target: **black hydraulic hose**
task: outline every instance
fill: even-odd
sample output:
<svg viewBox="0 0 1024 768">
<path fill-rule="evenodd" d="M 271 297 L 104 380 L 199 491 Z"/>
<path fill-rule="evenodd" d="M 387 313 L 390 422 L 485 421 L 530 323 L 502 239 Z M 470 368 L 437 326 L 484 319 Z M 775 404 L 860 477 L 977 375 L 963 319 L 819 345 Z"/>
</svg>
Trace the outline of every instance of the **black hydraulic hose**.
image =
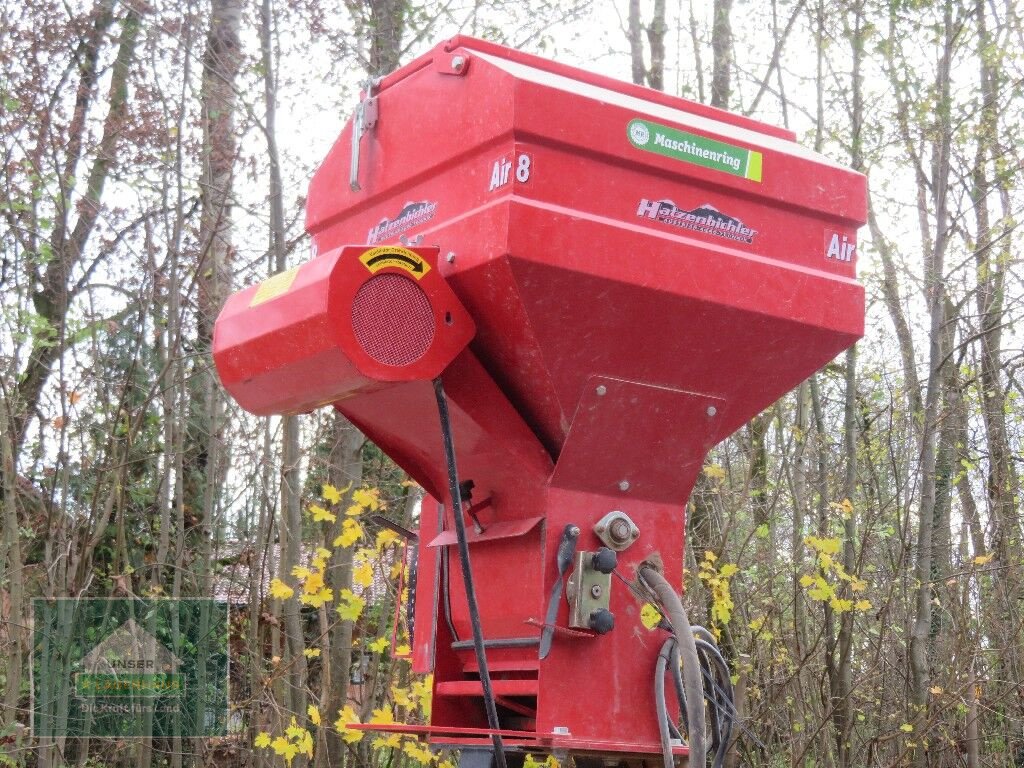
<svg viewBox="0 0 1024 768">
<path fill-rule="evenodd" d="M 470 563 L 470 558 L 463 514 L 461 495 L 448 407 L 441 378 L 437 377 L 433 382 L 436 397 L 446 459 L 452 508 L 457 537 L 462 572 L 473 634 L 474 648 L 481 681 L 486 712 L 496 759 L 496 768 L 507 768 L 502 738 L 496 731 L 500 729 L 487 661 L 478 606 Z"/>
<path fill-rule="evenodd" d="M 708 660 L 707 666 L 705 673 L 708 678 L 708 692 L 713 704 L 713 710 L 716 721 L 716 733 L 715 756 L 712 768 L 722 768 L 729 747 L 735 715 L 735 709 L 733 703 L 733 689 L 728 665 L 716 645 L 701 638 L 697 640 L 698 651 Z"/>
<path fill-rule="evenodd" d="M 674 637 L 670 637 L 663 644 L 657 659 L 654 686 L 654 693 L 656 713 L 659 729 L 659 735 L 664 767 L 669 768 L 674 768 L 674 760 L 671 742 L 671 731 L 672 725 L 668 715 L 665 697 L 665 673 L 671 661 L 672 647 L 677 644 Z"/>
<path fill-rule="evenodd" d="M 686 721 L 688 725 L 689 747 L 689 768 L 702 768 L 706 765 L 705 722 L 703 685 L 700 661 L 686 611 L 676 591 L 660 572 L 650 565 L 643 565 L 639 574 L 653 590 L 671 622 L 683 665 L 682 675 L 686 699 Z M 664 747 L 668 731 L 666 722 L 659 716 L 659 729 L 662 734 L 663 753 L 666 768 L 675 768 L 670 748 L 666 755 Z M 660 654 L 658 664 L 661 671 L 658 676 L 663 692 L 665 667 L 669 661 Z"/>
</svg>

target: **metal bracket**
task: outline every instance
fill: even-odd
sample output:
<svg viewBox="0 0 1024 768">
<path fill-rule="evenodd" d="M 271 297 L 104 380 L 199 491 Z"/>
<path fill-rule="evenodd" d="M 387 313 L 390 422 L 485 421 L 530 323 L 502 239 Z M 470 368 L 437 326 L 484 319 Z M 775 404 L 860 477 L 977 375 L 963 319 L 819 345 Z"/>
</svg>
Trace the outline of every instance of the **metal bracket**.
<svg viewBox="0 0 1024 768">
<path fill-rule="evenodd" d="M 379 79 L 373 79 L 363 82 L 364 97 L 357 106 L 354 117 L 351 142 L 350 177 L 350 190 L 359 192 L 361 188 L 358 179 L 360 156 L 360 145 L 362 136 L 375 126 L 378 116 L 378 104 L 377 97 L 373 95 L 375 89 L 379 84 Z"/>
<path fill-rule="evenodd" d="M 609 548 L 616 551 L 623 551 L 633 544 L 639 537 L 640 533 L 639 529 L 627 514 L 618 510 L 613 510 L 600 519 L 595 525 L 594 530 L 599 539 Z"/>
<path fill-rule="evenodd" d="M 566 591 L 570 609 L 569 614 L 569 627 L 591 629 L 591 614 L 600 610 L 609 608 L 610 600 L 611 574 L 601 573 L 592 567 L 592 559 L 595 553 L 591 551 L 580 551 L 575 554 L 575 567 L 567 582 Z"/>
</svg>

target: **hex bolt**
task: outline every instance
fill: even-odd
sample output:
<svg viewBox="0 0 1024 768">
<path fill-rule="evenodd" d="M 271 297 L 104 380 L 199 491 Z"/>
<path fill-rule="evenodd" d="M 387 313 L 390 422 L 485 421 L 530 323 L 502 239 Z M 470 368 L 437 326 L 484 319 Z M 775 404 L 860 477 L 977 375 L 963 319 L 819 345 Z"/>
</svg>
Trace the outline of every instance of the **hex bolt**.
<svg viewBox="0 0 1024 768">
<path fill-rule="evenodd" d="M 580 531 L 579 527 L 575 526 L 573 526 L 570 530 L 570 534 L 574 537 L 578 537 L 580 533 Z"/>
<path fill-rule="evenodd" d="M 618 517 L 610 524 L 609 537 L 618 544 L 624 544 L 630 537 L 631 527 L 625 519 Z"/>
<path fill-rule="evenodd" d="M 639 530 L 634 528 L 630 534 L 631 539 L 635 539 L 639 537 Z"/>
<path fill-rule="evenodd" d="M 600 599 L 602 592 L 602 587 L 598 584 L 594 584 L 591 588 L 591 596 L 595 599 Z"/>
<path fill-rule="evenodd" d="M 451 65 L 452 69 L 456 71 L 460 71 L 463 67 L 466 61 L 464 57 L 460 55 L 455 55 L 451 60 Z"/>
<path fill-rule="evenodd" d="M 607 392 L 607 387 L 604 385 L 598 385 L 595 391 L 598 396 L 604 396 Z"/>
<path fill-rule="evenodd" d="M 713 405 L 707 407 L 706 412 L 709 417 L 714 417 L 717 413 L 717 408 Z"/>
<path fill-rule="evenodd" d="M 631 484 L 626 480 L 621 480 L 618 485 L 619 490 L 624 492 L 629 490 Z"/>
<path fill-rule="evenodd" d="M 446 260 L 448 263 L 452 263 L 455 261 L 456 255 L 454 252 L 448 252 L 446 256 Z"/>
</svg>

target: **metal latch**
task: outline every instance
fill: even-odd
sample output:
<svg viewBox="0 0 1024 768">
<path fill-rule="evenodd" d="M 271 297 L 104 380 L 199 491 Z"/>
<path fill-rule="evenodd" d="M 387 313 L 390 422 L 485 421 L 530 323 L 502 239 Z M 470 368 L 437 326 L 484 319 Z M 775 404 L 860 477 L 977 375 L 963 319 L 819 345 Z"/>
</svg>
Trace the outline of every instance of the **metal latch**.
<svg viewBox="0 0 1024 768">
<path fill-rule="evenodd" d="M 610 599 L 611 574 L 617 564 L 617 555 L 610 549 L 603 547 L 595 552 L 582 551 L 575 554 L 575 567 L 567 582 L 566 591 L 570 609 L 569 614 L 569 626 L 575 628 L 585 628 L 603 634 L 614 628 L 614 615 L 609 611 Z"/>
<path fill-rule="evenodd" d="M 376 125 L 378 114 L 378 102 L 374 92 L 380 81 L 379 79 L 369 79 L 362 84 L 364 96 L 357 106 L 354 117 L 351 142 L 350 179 L 350 187 L 352 191 L 359 191 L 361 187 L 358 180 L 360 153 L 360 144 L 362 136 Z"/>
</svg>

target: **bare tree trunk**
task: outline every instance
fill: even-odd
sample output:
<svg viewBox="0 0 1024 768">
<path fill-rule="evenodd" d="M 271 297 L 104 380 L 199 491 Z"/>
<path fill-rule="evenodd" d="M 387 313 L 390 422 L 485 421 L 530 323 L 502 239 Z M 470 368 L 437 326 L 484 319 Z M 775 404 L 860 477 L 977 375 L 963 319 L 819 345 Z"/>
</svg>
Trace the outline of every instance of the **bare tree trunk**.
<svg viewBox="0 0 1024 768">
<path fill-rule="evenodd" d="M 335 412 L 333 423 L 329 470 L 329 481 L 337 488 L 350 487 L 341 507 L 350 503 L 352 491 L 360 486 L 363 473 L 362 450 L 366 438 L 339 412 Z M 352 638 L 353 622 L 339 621 L 332 626 L 329 636 L 330 674 L 324 681 L 326 711 L 333 717 L 347 704 L 349 679 L 352 662 Z M 325 576 L 325 583 L 338 595 L 342 589 L 352 589 L 353 547 L 335 548 Z M 334 765 L 343 766 L 346 753 L 345 743 L 334 729 L 327 733 L 327 750 L 317 757 L 318 768 Z M 342 517 L 340 514 L 330 534 L 332 538 L 341 533 Z"/>
<path fill-rule="evenodd" d="M 22 675 L 26 653 L 29 649 L 27 611 L 24 586 L 24 559 L 22 555 L 18 506 L 16 463 L 9 421 L 8 401 L 6 395 L 0 403 L 0 484 L 3 488 L 2 505 L 3 534 L 0 538 L 0 583 L 6 583 L 10 604 L 8 618 L 6 624 L 9 641 L 5 662 L 6 684 L 3 700 L 3 711 L 0 715 L 0 725 L 5 731 L 17 721 Z"/>
<path fill-rule="evenodd" d="M 398 68 L 402 51 L 402 39 L 405 31 L 408 0 L 370 0 L 370 38 L 369 75 L 373 77 L 385 75 Z"/>
<path fill-rule="evenodd" d="M 731 76 L 733 61 L 733 46 L 731 22 L 731 9 L 733 0 L 715 0 L 713 8 L 712 47 L 713 56 L 711 94 L 711 106 L 728 109 L 731 96 Z"/>
<path fill-rule="evenodd" d="M 650 68 L 648 74 L 648 85 L 652 88 L 660 91 L 664 89 L 665 43 L 665 37 L 668 30 L 666 19 L 666 0 L 654 0 L 652 19 L 647 29 L 647 36 L 650 49 Z"/>
<path fill-rule="evenodd" d="M 924 254 L 924 290 L 929 312 L 929 354 L 920 461 L 921 488 L 915 568 L 916 592 L 916 614 L 911 631 L 910 649 L 911 695 L 916 740 L 927 739 L 932 615 L 932 591 L 931 587 L 934 521 L 937 487 L 937 441 L 944 366 L 943 331 L 947 321 L 944 285 L 944 259 L 948 238 L 947 182 L 950 171 L 951 118 L 950 113 L 950 73 L 955 35 L 951 0 L 946 0 L 944 7 L 944 39 L 936 85 L 937 102 L 934 124 L 935 145 L 933 151 L 931 188 L 934 200 L 936 231 L 932 249 Z M 914 751 L 914 765 L 924 768 L 928 761 L 928 751 L 922 746 Z"/>
<path fill-rule="evenodd" d="M 190 428 L 187 437 L 186 502 L 197 519 L 192 532 L 196 555 L 191 568 L 194 589 L 199 596 L 209 596 L 213 538 L 219 535 L 218 512 L 228 461 L 225 439 L 224 398 L 214 372 L 210 354 L 215 320 L 231 288 L 233 179 L 237 150 L 235 122 L 236 104 L 236 81 L 241 62 L 240 32 L 242 9 L 242 0 L 211 0 L 209 26 L 204 54 L 201 96 L 203 139 L 203 171 L 200 186 L 201 207 L 199 232 L 197 346 L 200 352 Z M 202 722 L 204 705 L 201 697 L 193 703 L 195 716 Z M 196 754 L 200 754 L 207 744 L 201 738 L 193 741 Z M 206 659 L 200 653 L 198 674 L 203 675 Z M 203 612 L 201 622 L 209 619 Z"/>
<path fill-rule="evenodd" d="M 632 82 L 637 85 L 644 85 L 646 78 L 646 67 L 643 46 L 640 0 L 629 0 L 628 13 L 627 39 L 630 47 Z"/>
<path fill-rule="evenodd" d="M 642 22 L 639 0 L 630 0 L 628 10 L 628 24 L 626 35 L 630 48 L 632 81 L 638 85 L 646 85 L 657 90 L 664 90 L 665 39 L 668 29 L 666 18 L 666 0 L 655 0 L 650 24 L 645 27 Z M 650 68 L 645 63 L 643 39 L 645 31 L 650 51 Z"/>
</svg>

